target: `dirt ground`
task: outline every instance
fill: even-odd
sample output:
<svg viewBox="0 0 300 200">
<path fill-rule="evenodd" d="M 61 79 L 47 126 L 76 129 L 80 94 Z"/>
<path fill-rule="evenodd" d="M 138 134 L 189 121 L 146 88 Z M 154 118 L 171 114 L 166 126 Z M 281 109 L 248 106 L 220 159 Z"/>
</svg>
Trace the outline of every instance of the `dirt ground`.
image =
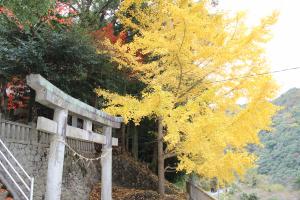
<svg viewBox="0 0 300 200">
<path fill-rule="evenodd" d="M 159 196 L 157 192 L 150 190 L 140 190 L 138 189 L 126 188 L 118 186 L 113 186 L 112 197 L 113 200 L 159 200 Z M 94 187 L 90 195 L 90 199 L 88 200 L 99 200 L 100 189 L 99 185 L 98 185 Z M 178 195 L 166 195 L 166 196 L 165 200 L 185 200 L 185 196 L 184 194 L 180 194 Z"/>
</svg>

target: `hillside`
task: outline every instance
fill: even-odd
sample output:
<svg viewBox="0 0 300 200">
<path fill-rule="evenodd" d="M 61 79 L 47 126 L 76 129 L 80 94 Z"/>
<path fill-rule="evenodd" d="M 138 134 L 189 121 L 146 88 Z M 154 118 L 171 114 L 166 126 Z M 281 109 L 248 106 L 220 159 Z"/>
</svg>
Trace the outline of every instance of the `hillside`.
<svg viewBox="0 0 300 200">
<path fill-rule="evenodd" d="M 112 176 L 113 182 L 113 192 L 112 196 L 114 200 L 156 200 L 160 198 L 157 192 L 158 183 L 158 179 L 157 175 L 152 172 L 145 164 L 137 161 L 131 156 L 126 153 L 122 154 L 119 148 L 115 148 L 113 154 L 113 172 Z M 181 200 L 185 199 L 185 194 L 177 188 L 172 184 L 167 181 L 165 182 L 166 196 L 165 200 Z M 90 194 L 90 200 L 94 200 L 99 199 L 100 190 L 102 185 L 96 184 Z M 101 166 L 99 165 L 99 171 L 101 171 Z"/>
<path fill-rule="evenodd" d="M 270 175 L 272 177 L 273 181 L 291 185 L 300 177 L 300 89 L 294 88 L 285 93 L 275 100 L 274 103 L 277 105 L 282 106 L 282 110 L 273 118 L 273 126 L 274 130 L 270 133 L 262 133 L 261 136 L 262 143 L 265 145 L 265 148 L 258 151 L 258 154 L 260 158 L 258 172 L 262 174 Z"/>
</svg>

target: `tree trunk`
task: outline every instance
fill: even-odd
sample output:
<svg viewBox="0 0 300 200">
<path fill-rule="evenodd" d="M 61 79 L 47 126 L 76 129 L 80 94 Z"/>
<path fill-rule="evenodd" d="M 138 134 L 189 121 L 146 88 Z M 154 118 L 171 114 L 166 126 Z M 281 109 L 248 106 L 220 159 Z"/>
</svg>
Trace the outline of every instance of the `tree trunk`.
<svg viewBox="0 0 300 200">
<path fill-rule="evenodd" d="M 151 170 L 156 173 L 157 173 L 157 166 L 158 156 L 157 145 L 158 144 L 154 143 L 153 155 L 152 157 L 151 166 Z"/>
<path fill-rule="evenodd" d="M 160 197 L 160 199 L 164 199 L 165 192 L 165 188 L 164 184 L 165 180 L 164 171 L 164 159 L 163 142 L 163 128 L 162 119 L 163 118 L 159 117 L 158 122 L 158 134 L 157 138 L 158 146 L 158 180 L 159 178 L 158 186 L 158 190 Z"/>
<path fill-rule="evenodd" d="M 133 156 L 137 161 L 138 159 L 138 133 L 137 128 L 134 124 L 132 127 L 133 134 L 132 145 L 132 150 Z"/>
<path fill-rule="evenodd" d="M 125 126 L 127 127 L 126 130 L 126 151 L 129 152 L 130 150 L 129 144 L 130 140 L 130 125 L 128 124 Z"/>
<path fill-rule="evenodd" d="M 33 108 L 34 110 L 35 98 L 35 91 L 31 89 L 30 90 L 30 97 L 28 106 L 28 110 L 27 123 L 32 122 L 34 118 L 34 112 Z"/>
<path fill-rule="evenodd" d="M 122 148 L 121 146 L 122 150 L 123 155 L 126 151 L 126 127 L 124 123 L 122 123 L 121 128 L 121 134 Z"/>
</svg>

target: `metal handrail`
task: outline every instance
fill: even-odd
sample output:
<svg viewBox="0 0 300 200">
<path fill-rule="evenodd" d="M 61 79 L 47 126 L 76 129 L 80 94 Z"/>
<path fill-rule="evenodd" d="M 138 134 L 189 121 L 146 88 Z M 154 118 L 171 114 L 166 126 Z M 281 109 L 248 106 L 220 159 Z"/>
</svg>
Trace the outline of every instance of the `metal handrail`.
<svg viewBox="0 0 300 200">
<path fill-rule="evenodd" d="M 28 185 L 8 159 L 2 151 L 0 149 L 0 153 L 9 166 L 14 172 L 21 181 L 27 190 L 30 192 L 29 197 L 25 193 L 20 186 L 16 181 L 12 175 L 3 164 L 4 163 L 0 162 L 1 167 L 3 168 L 5 172 L 10 178 L 17 188 L 25 198 L 27 200 L 33 200 L 33 194 L 34 182 L 34 178 L 29 176 L 28 174 L 17 160 L 9 150 L 0 138 L 0 143 L 5 150 L 12 159 L 22 171 L 26 176 L 25 177 L 29 179 L 30 183 L 30 188 Z"/>
<path fill-rule="evenodd" d="M 26 182 L 24 180 L 12 165 L 7 158 L 3 153 L 1 150 L 0 153 L 5 160 L 9 165 L 10 167 L 15 173 L 25 186 L 28 191 L 30 191 L 30 189 Z"/>
<path fill-rule="evenodd" d="M 12 176 L 6 168 L 2 163 L 1 161 L 0 163 L 1 167 L 5 170 L 6 173 L 17 187 L 18 189 L 26 199 L 27 200 L 29 200 L 25 193 L 23 191 L 20 187 L 19 185 Z"/>
<path fill-rule="evenodd" d="M 31 180 L 31 184 L 30 193 L 30 200 L 33 200 L 33 195 L 34 183 L 34 179 L 32 176 Z"/>
<path fill-rule="evenodd" d="M 14 161 L 23 172 L 27 177 L 30 181 L 31 179 L 31 178 L 28 174 L 24 169 L 22 166 L 13 155 L 6 146 L 0 138 L 0 142 L 1 144 L 12 158 Z"/>
</svg>

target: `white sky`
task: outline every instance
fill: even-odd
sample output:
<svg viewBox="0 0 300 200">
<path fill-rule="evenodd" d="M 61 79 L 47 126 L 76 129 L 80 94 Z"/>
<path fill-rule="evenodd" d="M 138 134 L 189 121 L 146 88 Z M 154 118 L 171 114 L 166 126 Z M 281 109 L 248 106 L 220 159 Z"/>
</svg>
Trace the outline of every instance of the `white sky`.
<svg viewBox="0 0 300 200">
<path fill-rule="evenodd" d="M 296 67 L 300 67 L 300 0 L 219 0 L 219 5 L 222 9 L 229 10 L 234 12 L 240 10 L 245 11 L 249 14 L 247 16 L 250 24 L 258 23 L 260 18 L 270 14 L 274 10 L 278 10 L 280 13 L 279 19 L 277 23 L 273 28 L 273 38 L 267 45 L 267 57 L 272 67 L 272 71 L 287 68 Z M 274 74 L 274 76 L 281 87 L 280 93 L 284 92 L 289 89 L 295 87 L 300 88 L 300 69 L 296 70 Z"/>
</svg>

